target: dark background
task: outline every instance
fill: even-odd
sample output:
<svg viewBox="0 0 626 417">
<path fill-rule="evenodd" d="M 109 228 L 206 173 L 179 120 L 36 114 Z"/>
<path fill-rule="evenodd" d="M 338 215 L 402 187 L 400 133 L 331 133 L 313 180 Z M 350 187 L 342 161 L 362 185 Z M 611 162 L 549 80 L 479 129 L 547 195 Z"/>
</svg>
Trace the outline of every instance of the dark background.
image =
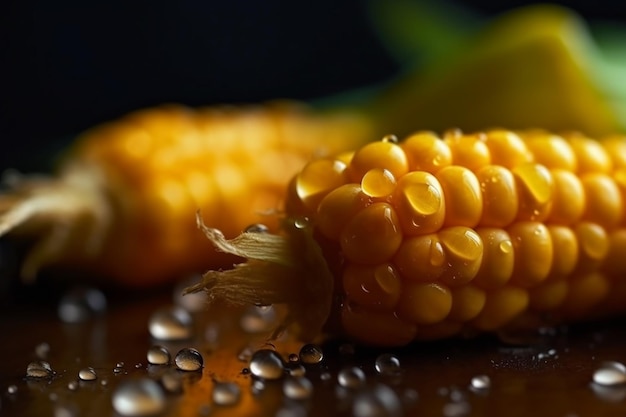
<svg viewBox="0 0 626 417">
<path fill-rule="evenodd" d="M 301 2 L 271 0 L 229 1 L 197 0 L 166 1 L 74 0 L 10 0 L 0 11 L 0 170 L 10 167 L 26 170 L 47 169 L 54 156 L 69 144 L 75 134 L 93 125 L 122 115 L 131 110 L 167 102 L 176 102 L 192 105 L 257 102 L 277 98 L 309 100 L 382 81 L 394 75 L 400 69 L 375 35 L 367 13 L 366 2 L 357 0 Z M 623 6 L 614 1 L 562 2 L 590 19 L 623 19 Z M 474 1 L 463 5 L 489 16 L 529 2 L 499 2 Z"/>
</svg>

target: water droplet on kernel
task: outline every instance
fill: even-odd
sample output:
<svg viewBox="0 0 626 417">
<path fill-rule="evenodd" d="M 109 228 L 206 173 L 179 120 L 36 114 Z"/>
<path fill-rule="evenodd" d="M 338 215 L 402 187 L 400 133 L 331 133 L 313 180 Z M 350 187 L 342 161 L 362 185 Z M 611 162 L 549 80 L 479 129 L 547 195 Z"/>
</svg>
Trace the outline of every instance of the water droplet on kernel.
<svg viewBox="0 0 626 417">
<path fill-rule="evenodd" d="M 168 349 L 162 346 L 158 345 L 153 345 L 155 346 L 150 347 L 147 353 L 147 360 L 149 364 L 156 365 L 166 365 L 170 363 L 171 357 L 170 353 Z"/>
<path fill-rule="evenodd" d="M 259 223 L 255 223 L 250 225 L 244 229 L 244 233 L 267 233 L 270 231 L 269 230 L 268 226 Z"/>
<path fill-rule="evenodd" d="M 218 405 L 227 406 L 233 405 L 238 403 L 240 399 L 241 391 L 237 384 L 232 382 L 224 383 L 216 382 L 213 388 L 212 395 L 213 402 Z"/>
<path fill-rule="evenodd" d="M 364 194 L 370 197 L 379 198 L 389 195 L 394 191 L 396 185 L 396 181 L 393 174 L 389 170 L 378 168 L 369 170 L 365 173 L 361 181 L 361 188 Z"/>
<path fill-rule="evenodd" d="M 435 214 L 440 210 L 442 203 L 442 197 L 438 189 L 431 185 L 426 183 L 418 183 L 405 187 L 404 194 L 412 209 L 418 214 L 423 216 L 427 216 Z"/>
<path fill-rule="evenodd" d="M 489 376 L 485 375 L 477 375 L 472 378 L 470 383 L 470 387 L 475 390 L 486 390 L 490 389 L 491 385 L 491 380 Z"/>
<path fill-rule="evenodd" d="M 268 349 L 262 349 L 257 351 L 252 355 L 249 367 L 252 374 L 257 377 L 269 380 L 279 379 L 283 376 L 284 370 L 284 365 L 282 359 L 275 351 Z"/>
<path fill-rule="evenodd" d="M 355 397 L 352 408 L 352 415 L 356 417 L 377 417 L 381 416 L 390 417 L 399 417 L 403 415 L 402 404 L 397 394 L 390 387 L 380 384 L 372 388 L 364 390 Z"/>
<path fill-rule="evenodd" d="M 149 323 L 149 330 L 152 337 L 159 340 L 171 341 L 174 340 L 182 340 L 190 338 L 192 334 L 192 327 L 193 321 L 191 316 L 185 309 L 178 307 L 170 307 L 157 310 L 150 318 Z"/>
<path fill-rule="evenodd" d="M 28 364 L 26 372 L 26 376 L 30 378 L 47 378 L 52 376 L 54 372 L 51 367 L 49 363 L 45 361 L 35 361 Z"/>
<path fill-rule="evenodd" d="M 396 144 L 399 143 L 399 140 L 397 136 L 393 134 L 386 134 L 382 139 L 383 142 L 392 143 Z"/>
<path fill-rule="evenodd" d="M 593 373 L 593 381 L 598 384 L 605 386 L 613 386 L 626 384 L 626 366 L 619 362 L 613 361 L 609 361 L 601 364 L 601 366 Z"/>
<path fill-rule="evenodd" d="M 499 249 L 502 253 L 506 254 L 510 253 L 513 249 L 513 245 L 511 241 L 512 240 L 502 240 L 499 245 Z"/>
<path fill-rule="evenodd" d="M 92 368 L 84 368 L 79 371 L 78 376 L 80 380 L 87 381 L 92 381 L 96 379 L 97 377 L 96 371 Z"/>
<path fill-rule="evenodd" d="M 177 368 L 181 370 L 191 372 L 200 370 L 203 366 L 204 361 L 202 356 L 199 351 L 193 348 L 182 348 L 176 355 L 174 360 Z"/>
<path fill-rule="evenodd" d="M 399 358 L 392 354 L 381 354 L 376 358 L 375 363 L 375 368 L 378 373 L 384 375 L 397 375 L 401 371 L 400 362 Z"/>
<path fill-rule="evenodd" d="M 122 382 L 117 388 L 113 394 L 112 399 L 112 405 L 116 412 L 124 416 L 145 416 L 160 413 L 164 411 L 166 404 L 164 392 L 156 382 L 150 379 L 145 378 L 143 379 Z"/>
<path fill-rule="evenodd" d="M 107 301 L 105 295 L 98 289 L 86 287 L 77 287 L 67 292 L 60 300 L 57 309 L 57 313 L 60 319 L 66 323 L 77 323 L 84 322 L 105 312 L 107 307 Z"/>
<path fill-rule="evenodd" d="M 283 384 L 283 392 L 286 397 L 292 399 L 297 400 L 301 400 L 305 399 L 310 398 L 313 392 L 313 385 L 311 381 L 305 377 L 301 376 L 299 377 L 290 377 L 285 380 Z"/>
<path fill-rule="evenodd" d="M 314 344 L 305 344 L 300 350 L 299 355 L 300 361 L 304 364 L 311 365 L 320 363 L 324 357 L 323 349 L 319 346 Z"/>
<path fill-rule="evenodd" d="M 443 247 L 439 241 L 433 240 L 430 245 L 429 256 L 429 261 L 432 267 L 439 267 L 443 265 L 445 261 L 445 253 Z"/>
<path fill-rule="evenodd" d="M 360 368 L 349 366 L 341 369 L 337 376 L 337 380 L 340 386 L 346 388 L 358 388 L 364 385 L 366 380 L 365 374 Z"/>
</svg>

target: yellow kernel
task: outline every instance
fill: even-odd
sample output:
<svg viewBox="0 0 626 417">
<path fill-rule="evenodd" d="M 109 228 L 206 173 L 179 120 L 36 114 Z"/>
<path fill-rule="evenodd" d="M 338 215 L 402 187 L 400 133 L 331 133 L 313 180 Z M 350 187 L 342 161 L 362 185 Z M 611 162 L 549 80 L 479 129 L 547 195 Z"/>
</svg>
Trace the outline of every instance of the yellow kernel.
<svg viewBox="0 0 626 417">
<path fill-rule="evenodd" d="M 544 166 L 551 170 L 555 169 L 569 171 L 576 171 L 577 163 L 576 157 L 570 145 L 566 140 L 559 136 L 545 132 L 540 134 L 534 135 L 526 139 L 526 144 L 528 148 L 533 154 L 535 162 Z"/>
<path fill-rule="evenodd" d="M 583 318 L 588 314 L 589 310 L 605 298 L 609 291 L 609 284 L 605 277 L 600 273 L 596 272 L 589 273 L 575 276 L 568 280 L 568 290 L 567 295 L 562 305 L 559 309 L 568 319 Z"/>
<path fill-rule="evenodd" d="M 413 323 L 400 319 L 395 313 L 389 312 L 376 312 L 345 303 L 341 307 L 341 324 L 346 335 L 355 340 L 368 345 L 377 346 L 400 346 L 408 344 L 415 338 L 417 330 L 417 326 Z"/>
<path fill-rule="evenodd" d="M 585 192 L 582 184 L 578 176 L 572 172 L 559 169 L 555 169 L 551 171 L 554 184 L 554 189 L 552 205 L 548 219 L 551 222 L 567 225 L 577 222 L 581 217 L 585 208 Z"/>
<path fill-rule="evenodd" d="M 483 134 L 469 135 L 462 135 L 454 134 L 444 136 L 444 141 L 450 149 L 452 154 L 452 164 L 463 166 L 473 171 L 475 171 L 484 166 L 491 164 L 491 156 L 488 148 L 485 142 L 485 138 Z"/>
<path fill-rule="evenodd" d="M 609 251 L 609 238 L 604 228 L 597 224 L 588 222 L 581 222 L 575 226 L 574 231 L 578 241 L 579 250 L 578 271 L 582 270 L 587 271 L 594 270 L 603 262 Z"/>
<path fill-rule="evenodd" d="M 434 283 L 425 283 L 407 282 L 404 287 L 398 303 L 398 313 L 400 317 L 413 323 L 420 324 L 433 324 L 444 320 L 450 312 L 452 304 L 452 296 L 450 290 L 445 286 Z"/>
<path fill-rule="evenodd" d="M 524 289 L 512 286 L 507 286 L 492 290 L 487 293 L 486 301 L 482 311 L 472 322 L 475 327 L 480 330 L 491 331 L 501 328 L 526 310 L 529 302 L 528 292 Z"/>
<path fill-rule="evenodd" d="M 396 181 L 392 173 L 388 169 L 375 168 L 368 171 L 363 177 L 361 182 L 361 186 L 363 193 L 371 197 L 378 198 L 384 197 L 391 194 L 395 190 Z"/>
<path fill-rule="evenodd" d="M 573 229 L 570 227 L 555 225 L 548 225 L 548 228 L 552 242 L 554 255 L 550 274 L 550 278 L 561 278 L 569 276 L 574 271 L 579 259 L 579 246 L 578 239 Z"/>
<path fill-rule="evenodd" d="M 503 167 L 494 165 L 489 165 L 480 169 L 475 173 L 480 184 L 481 190 L 483 197 L 483 205 L 482 216 L 479 223 L 481 226 L 496 227 L 505 227 L 512 223 L 517 216 L 519 205 L 519 201 L 517 189 L 514 176 L 510 171 Z"/>
<path fill-rule="evenodd" d="M 361 210 L 349 221 L 340 234 L 340 243 L 343 254 L 351 261 L 362 264 L 375 264 L 384 262 L 396 252 L 402 241 L 402 234 L 397 216 L 393 207 L 387 203 L 380 202 L 371 205 Z"/>
<path fill-rule="evenodd" d="M 394 309 L 400 295 L 401 283 L 398 271 L 392 264 L 385 263 L 379 265 L 371 266 L 348 264 L 343 273 L 342 278 L 343 288 L 349 300 L 359 305 L 367 307 L 373 310 L 384 311 L 390 311 Z"/>
<path fill-rule="evenodd" d="M 482 310 L 486 302 L 486 295 L 485 291 L 471 284 L 469 285 L 465 285 L 451 289 L 452 295 L 452 306 L 449 314 L 448 319 L 455 321 L 463 322 L 468 321 L 476 317 Z"/>
<path fill-rule="evenodd" d="M 351 160 L 348 170 L 352 181 L 359 183 L 365 174 L 372 169 L 379 168 L 386 169 L 392 173 L 395 178 L 399 178 L 408 172 L 408 163 L 407 158 L 402 148 L 398 145 L 390 141 L 378 141 L 367 144 L 356 151 Z"/>
<path fill-rule="evenodd" d="M 612 162 L 609 156 L 601 144 L 595 140 L 581 136 L 568 137 L 570 145 L 576 156 L 578 162 L 577 169 L 578 174 L 589 173 L 609 173 L 612 168 Z"/>
<path fill-rule="evenodd" d="M 624 276 L 626 273 L 626 228 L 620 228 L 609 233 L 609 250 L 602 268 L 609 274 L 615 276 Z"/>
<path fill-rule="evenodd" d="M 507 229 L 513 243 L 515 255 L 514 268 L 511 282 L 522 287 L 531 287 L 546 279 L 551 269 L 553 258 L 553 247 L 550 234 L 547 228 L 544 224 L 537 222 L 516 222 Z"/>
<path fill-rule="evenodd" d="M 351 183 L 340 186 L 326 195 L 319 204 L 316 218 L 317 226 L 323 235 L 331 239 L 338 239 L 342 229 L 355 214 L 370 204 L 370 200 L 362 191 L 359 185 Z"/>
<path fill-rule="evenodd" d="M 457 165 L 444 168 L 436 173 L 436 177 L 441 185 L 446 203 L 446 210 L 444 226 L 461 226 L 474 227 L 479 221 L 482 214 L 483 200 L 479 181 L 474 173 L 468 169 Z"/>
<path fill-rule="evenodd" d="M 395 256 L 394 261 L 402 275 L 409 280 L 427 282 L 433 282 L 439 279 L 447 267 L 446 256 L 443 246 L 437 234 L 429 234 L 427 235 L 405 238 Z"/>
<path fill-rule="evenodd" d="M 410 171 L 426 171 L 432 173 L 452 164 L 452 154 L 447 144 L 431 132 L 418 132 L 405 139 L 400 145 L 404 150 L 408 159 Z"/>
<path fill-rule="evenodd" d="M 525 164 L 515 167 L 512 171 L 515 177 L 519 198 L 519 209 L 517 219 L 519 220 L 544 221 L 548 216 L 550 211 L 552 200 L 554 185 L 551 174 L 544 166 L 536 164 Z"/>
<path fill-rule="evenodd" d="M 533 162 L 533 158 L 522 139 L 518 135 L 511 131 L 503 130 L 495 130 L 487 132 L 485 142 L 489 150 L 491 157 L 491 164 L 503 166 L 509 169 L 522 164 Z"/>
<path fill-rule="evenodd" d="M 515 254 L 513 244 L 508 233 L 505 230 L 497 228 L 478 228 L 476 231 L 482 239 L 484 248 L 481 266 L 473 282 L 476 285 L 486 289 L 491 289 L 500 287 L 506 284 L 509 280 L 513 273 Z"/>
<path fill-rule="evenodd" d="M 581 180 L 586 198 L 586 204 L 582 219 L 589 221 L 598 223 L 608 228 L 614 227 L 621 222 L 623 214 L 623 205 L 620 191 L 615 182 L 609 176 L 602 174 L 596 174 L 592 173 L 581 176 Z"/>
<path fill-rule="evenodd" d="M 445 253 L 446 263 L 446 268 L 441 278 L 443 282 L 451 286 L 464 284 L 472 280 L 476 275 L 481 265 L 483 254 L 483 243 L 479 235 L 473 230 L 469 228 L 461 226 L 453 227 L 442 229 L 438 234 Z"/>
<path fill-rule="evenodd" d="M 613 168 L 616 169 L 622 169 L 626 168 L 626 137 L 622 135 L 613 136 L 606 138 L 601 141 L 601 144 L 611 159 Z"/>
<path fill-rule="evenodd" d="M 329 159 L 319 159 L 308 163 L 296 177 L 296 193 L 305 206 L 314 211 L 323 197 L 330 191 L 346 183 L 347 179 L 344 173 L 346 166 L 343 162 Z"/>
<path fill-rule="evenodd" d="M 529 306 L 532 310 L 542 312 L 554 310 L 560 306 L 564 301 L 567 295 L 569 286 L 568 281 L 562 279 L 557 280 L 551 280 L 540 283 L 539 285 L 529 290 Z"/>
<path fill-rule="evenodd" d="M 399 179 L 393 198 L 394 204 L 399 214 L 403 230 L 407 235 L 415 235 L 431 233 L 440 229 L 443 224 L 445 217 L 445 203 L 444 194 L 440 184 L 434 175 L 423 171 L 416 171 L 407 174 Z"/>
</svg>

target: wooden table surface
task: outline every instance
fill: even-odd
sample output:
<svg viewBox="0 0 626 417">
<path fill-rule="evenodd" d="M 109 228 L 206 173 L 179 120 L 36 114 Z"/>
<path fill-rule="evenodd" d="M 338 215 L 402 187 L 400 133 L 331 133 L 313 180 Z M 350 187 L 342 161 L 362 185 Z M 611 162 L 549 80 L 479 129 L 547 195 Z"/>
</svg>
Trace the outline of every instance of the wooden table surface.
<svg viewBox="0 0 626 417">
<path fill-rule="evenodd" d="M 493 336 L 415 344 L 401 349 L 369 349 L 332 340 L 321 344 L 325 355 L 321 364 L 306 367 L 306 376 L 314 385 L 310 399 L 295 401 L 286 398 L 282 390 L 283 381 L 269 381 L 262 390 L 254 390 L 251 376 L 244 371 L 249 364 L 238 357 L 244 347 L 264 348 L 264 337 L 243 332 L 238 324 L 241 311 L 217 307 L 195 314 L 194 337 L 183 342 L 163 343 L 173 353 L 184 346 L 198 347 L 204 358 L 204 370 L 184 375 L 183 392 L 166 394 L 166 409 L 159 415 L 176 416 L 298 416 L 298 410 L 312 416 L 353 415 L 353 403 L 360 390 L 340 389 L 336 380 L 339 370 L 348 365 L 356 365 L 366 373 L 368 389 L 379 383 L 390 387 L 402 404 L 402 415 L 429 416 L 548 416 L 553 417 L 626 416 L 626 384 L 610 388 L 591 385 L 593 372 L 605 361 L 626 362 L 626 329 L 623 321 L 616 320 L 565 327 L 507 342 Z M 5 288 L 0 316 L 0 416 L 116 416 L 110 398 L 120 382 L 141 377 L 155 378 L 154 367 L 147 366 L 146 351 L 153 343 L 148 330 L 148 322 L 153 312 L 174 302 L 171 290 L 123 294 L 105 290 L 109 305 L 106 313 L 81 323 L 64 323 L 57 315 L 56 304 L 64 291 L 50 284 L 36 287 Z M 36 347 L 43 342 L 51 346 L 46 358 L 56 372 L 54 378 L 37 380 L 25 378 L 28 363 L 37 359 Z M 216 382 L 236 382 L 241 387 L 241 398 L 234 406 L 212 405 L 211 392 Z M 382 353 L 394 353 L 400 361 L 402 372 L 392 377 L 376 374 L 373 361 Z M 287 339 L 276 343 L 276 350 L 287 360 L 289 353 L 297 353 L 300 345 Z M 486 374 L 491 381 L 490 389 L 479 391 L 470 389 L 471 378 Z M 93 366 L 99 379 L 76 384 L 78 370 Z M 116 373 L 112 370 L 120 361 L 124 363 L 123 372 Z M 217 330 L 207 337 L 206 326 Z"/>
</svg>

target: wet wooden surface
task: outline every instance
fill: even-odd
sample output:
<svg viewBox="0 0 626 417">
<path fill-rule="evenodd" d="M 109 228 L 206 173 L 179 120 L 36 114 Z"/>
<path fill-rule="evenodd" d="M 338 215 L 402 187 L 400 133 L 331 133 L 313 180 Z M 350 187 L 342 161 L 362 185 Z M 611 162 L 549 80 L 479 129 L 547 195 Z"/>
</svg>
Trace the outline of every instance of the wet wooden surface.
<svg viewBox="0 0 626 417">
<path fill-rule="evenodd" d="M 605 389 L 591 384 L 593 372 L 605 361 L 626 362 L 626 327 L 621 319 L 550 330 L 542 335 L 525 335 L 514 344 L 506 343 L 491 335 L 470 340 L 419 343 L 402 349 L 367 349 L 356 345 L 351 353 L 341 341 L 330 341 L 322 345 L 325 355 L 321 364 L 307 367 L 306 376 L 312 381 L 314 389 L 311 399 L 296 401 L 287 399 L 282 392 L 282 380 L 267 383 L 263 390 L 254 390 L 251 376 L 244 371 L 248 364 L 238 357 L 244 347 L 265 348 L 263 336 L 252 336 L 239 329 L 239 310 L 215 309 L 195 315 L 194 338 L 181 342 L 163 343 L 173 354 L 180 348 L 189 346 L 198 348 L 205 358 L 202 372 L 184 374 L 183 392 L 166 394 L 166 408 L 160 416 L 234 416 L 277 415 L 344 416 L 353 415 L 353 403 L 360 390 L 339 389 L 336 375 L 344 366 L 357 365 L 367 374 L 367 387 L 383 384 L 391 388 L 402 403 L 403 415 L 428 416 L 555 416 L 571 417 L 626 416 L 626 384 Z M 120 382 L 143 377 L 158 379 L 161 370 L 146 365 L 146 351 L 153 343 L 148 330 L 148 319 L 157 308 L 173 304 L 170 290 L 122 296 L 108 292 L 109 307 L 105 314 L 80 323 L 64 323 L 57 317 L 56 304 L 62 292 L 45 288 L 32 297 L 22 288 L 16 295 L 5 293 L 0 318 L 0 416 L 116 416 L 111 404 L 111 396 Z M 30 361 L 37 359 L 36 347 L 44 341 L 51 347 L 46 358 L 56 372 L 54 378 L 37 380 L 25 378 L 26 368 Z M 212 403 L 211 394 L 215 382 L 237 382 L 241 389 L 241 399 L 233 406 L 219 406 Z M 394 353 L 400 360 L 401 372 L 393 377 L 378 375 L 374 367 L 375 358 L 382 353 Z M 470 389 L 471 378 L 486 374 L 491 380 L 491 387 L 483 392 Z M 96 381 L 80 381 L 73 390 L 70 385 L 78 380 L 78 370 L 92 366 L 98 374 Z M 300 344 L 282 340 L 275 347 L 286 360 L 290 353 L 297 353 Z M 113 370 L 120 361 L 124 363 L 123 372 L 115 374 Z M 17 390 L 14 394 L 7 391 L 13 384 Z M 292 414 L 280 414 L 286 408 Z"/>
</svg>

